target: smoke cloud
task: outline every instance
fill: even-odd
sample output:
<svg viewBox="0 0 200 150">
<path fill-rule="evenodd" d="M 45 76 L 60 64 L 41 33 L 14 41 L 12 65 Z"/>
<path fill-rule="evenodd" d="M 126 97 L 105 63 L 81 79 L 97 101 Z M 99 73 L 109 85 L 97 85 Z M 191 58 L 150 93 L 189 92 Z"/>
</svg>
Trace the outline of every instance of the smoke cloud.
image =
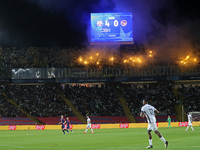
<svg viewBox="0 0 200 150">
<path fill-rule="evenodd" d="M 116 8 L 120 11 L 128 11 L 133 13 L 133 29 L 135 42 L 144 45 L 146 49 L 151 49 L 156 50 L 158 55 L 164 59 L 171 57 L 182 57 L 195 52 L 198 52 L 200 47 L 200 30 L 199 25 L 200 25 L 198 9 L 198 8 L 194 6 L 198 4 L 193 2 L 187 3 L 169 0 L 165 0 L 161 1 L 157 0 L 149 1 L 145 0 L 135 1 L 123 0 L 123 2 L 118 0 L 116 4 Z M 193 7 L 190 9 L 188 8 Z"/>
<path fill-rule="evenodd" d="M 184 3 L 184 2 L 176 0 L 151 0 L 153 1 L 145 0 L 69 0 L 1 0 L 0 5 L 0 45 L 29 46 L 46 46 L 50 47 L 54 46 L 63 47 L 80 46 L 80 47 L 89 45 L 88 35 L 90 20 L 90 13 L 107 12 L 132 12 L 133 16 L 133 30 L 134 42 L 138 45 L 143 45 L 147 49 L 157 50 L 156 53 L 163 57 L 170 56 L 186 55 L 194 51 L 199 51 L 200 46 L 200 23 L 199 19 L 200 17 L 197 2 Z M 105 47 L 101 48 L 98 49 L 105 49 Z"/>
</svg>

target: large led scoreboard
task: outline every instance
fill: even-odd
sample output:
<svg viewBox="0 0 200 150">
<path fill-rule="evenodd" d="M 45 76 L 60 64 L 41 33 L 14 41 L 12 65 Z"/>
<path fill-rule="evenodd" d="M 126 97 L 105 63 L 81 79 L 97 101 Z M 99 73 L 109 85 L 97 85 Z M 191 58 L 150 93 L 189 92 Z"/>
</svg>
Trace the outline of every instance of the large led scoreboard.
<svg viewBox="0 0 200 150">
<path fill-rule="evenodd" d="M 112 43 L 133 44 L 133 32 L 132 27 L 133 29 L 132 20 L 132 14 L 130 13 L 91 13 L 91 44 L 100 43 Z"/>
</svg>

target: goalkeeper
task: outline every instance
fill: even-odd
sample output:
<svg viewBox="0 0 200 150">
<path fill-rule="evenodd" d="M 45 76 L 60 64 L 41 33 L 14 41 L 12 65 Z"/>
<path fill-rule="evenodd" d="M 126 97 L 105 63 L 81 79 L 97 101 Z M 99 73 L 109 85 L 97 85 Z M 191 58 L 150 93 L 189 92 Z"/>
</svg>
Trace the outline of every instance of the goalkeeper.
<svg viewBox="0 0 200 150">
<path fill-rule="evenodd" d="M 167 128 L 169 128 L 170 127 L 171 129 L 171 119 L 169 115 L 167 119 L 168 124 Z"/>
</svg>

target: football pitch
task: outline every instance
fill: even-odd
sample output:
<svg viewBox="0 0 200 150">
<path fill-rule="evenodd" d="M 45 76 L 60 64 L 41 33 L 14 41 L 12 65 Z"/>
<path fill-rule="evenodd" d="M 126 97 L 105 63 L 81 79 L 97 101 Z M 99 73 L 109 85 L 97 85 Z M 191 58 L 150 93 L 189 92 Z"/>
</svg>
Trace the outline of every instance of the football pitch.
<svg viewBox="0 0 200 150">
<path fill-rule="evenodd" d="M 134 150 L 144 150 L 148 144 L 148 137 L 145 128 L 140 128 L 138 129 L 94 129 L 94 134 L 91 134 L 91 130 L 88 130 L 87 134 L 83 134 L 84 130 L 74 130 L 74 133 L 71 133 L 64 135 L 61 130 L 28 130 L 4 131 L 0 131 L 0 149 L 3 150 L 48 150 L 46 149 L 55 150 Z M 175 127 L 170 129 L 164 128 L 159 128 L 159 130 L 165 138 L 165 139 L 169 141 L 169 150 L 173 149 L 180 150 L 184 149 L 195 150 L 200 150 L 200 127 L 194 127 L 195 131 L 193 133 L 190 128 L 185 133 L 185 127 Z M 153 138 L 153 149 L 158 150 L 165 149 L 162 141 L 152 132 Z"/>
</svg>

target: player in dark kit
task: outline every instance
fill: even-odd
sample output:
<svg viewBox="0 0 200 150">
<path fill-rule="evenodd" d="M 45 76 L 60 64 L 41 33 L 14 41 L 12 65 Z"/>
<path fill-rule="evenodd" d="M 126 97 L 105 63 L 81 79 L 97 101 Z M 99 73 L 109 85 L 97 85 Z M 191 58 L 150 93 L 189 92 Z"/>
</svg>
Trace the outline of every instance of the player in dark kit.
<svg viewBox="0 0 200 150">
<path fill-rule="evenodd" d="M 60 120 L 59 124 L 61 124 L 61 128 L 64 134 L 65 134 L 65 124 L 66 122 L 64 118 L 63 119 L 63 115 L 62 114 Z"/>
<path fill-rule="evenodd" d="M 68 117 L 66 118 L 67 130 L 68 134 L 69 133 L 70 127 L 70 121 Z M 73 133 L 73 130 L 70 131 Z"/>
</svg>

